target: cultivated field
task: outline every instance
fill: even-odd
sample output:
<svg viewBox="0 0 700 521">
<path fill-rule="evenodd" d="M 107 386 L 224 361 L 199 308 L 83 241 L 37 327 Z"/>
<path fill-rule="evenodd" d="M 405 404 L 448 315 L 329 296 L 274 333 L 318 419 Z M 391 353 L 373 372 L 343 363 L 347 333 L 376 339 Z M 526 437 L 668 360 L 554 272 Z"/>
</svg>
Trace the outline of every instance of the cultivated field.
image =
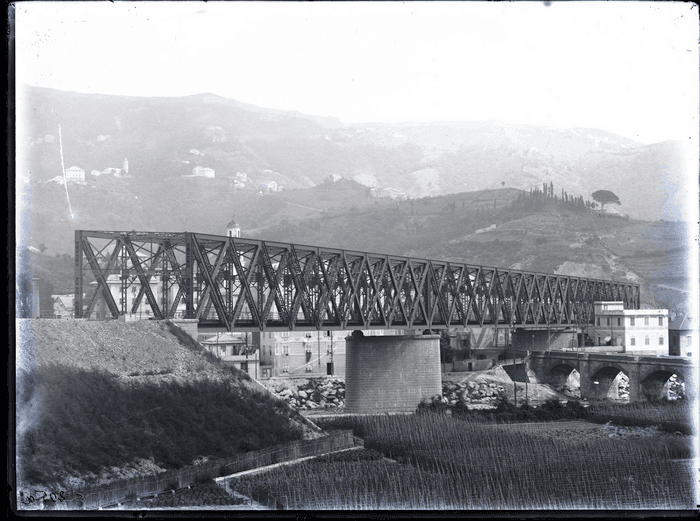
<svg viewBox="0 0 700 521">
<path fill-rule="evenodd" d="M 663 432 L 653 428 L 624 430 L 580 421 L 531 424 L 488 424 L 465 421 L 456 416 L 429 413 L 410 416 L 387 416 L 367 417 L 356 421 L 357 429 L 363 431 L 366 449 L 278 468 L 262 474 L 242 477 L 230 483 L 231 488 L 249 497 L 268 493 L 288 509 L 686 509 L 695 507 L 691 458 L 691 437 Z"/>
</svg>

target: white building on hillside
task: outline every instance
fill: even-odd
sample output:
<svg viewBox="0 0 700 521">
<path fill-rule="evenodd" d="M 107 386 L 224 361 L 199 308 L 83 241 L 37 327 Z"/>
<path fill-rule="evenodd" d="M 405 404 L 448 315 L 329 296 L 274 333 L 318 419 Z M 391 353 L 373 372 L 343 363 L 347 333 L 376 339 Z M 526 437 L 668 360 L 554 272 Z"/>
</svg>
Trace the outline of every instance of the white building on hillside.
<svg viewBox="0 0 700 521">
<path fill-rule="evenodd" d="M 66 182 L 85 182 L 85 170 L 77 166 L 72 166 L 65 171 Z"/>
<path fill-rule="evenodd" d="M 213 168 L 205 167 L 198 166 L 192 169 L 192 175 L 196 177 L 215 178 L 215 172 Z"/>
</svg>

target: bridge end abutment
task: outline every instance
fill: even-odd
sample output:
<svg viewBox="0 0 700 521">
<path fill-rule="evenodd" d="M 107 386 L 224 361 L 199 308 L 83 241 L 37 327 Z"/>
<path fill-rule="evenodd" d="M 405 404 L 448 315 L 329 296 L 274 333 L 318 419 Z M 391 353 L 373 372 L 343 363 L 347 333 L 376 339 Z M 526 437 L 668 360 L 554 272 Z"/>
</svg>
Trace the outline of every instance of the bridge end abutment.
<svg viewBox="0 0 700 521">
<path fill-rule="evenodd" d="M 346 399 L 345 406 L 346 412 L 356 414 L 369 414 L 395 412 L 414 412 L 423 398 L 429 398 L 442 393 L 442 386 L 440 364 L 439 335 L 373 336 L 364 336 L 361 331 L 356 331 L 346 339 Z"/>
<path fill-rule="evenodd" d="M 172 318 L 172 319 L 167 320 L 177 327 L 190 336 L 193 340 L 198 341 L 199 320 L 193 319 Z"/>
</svg>

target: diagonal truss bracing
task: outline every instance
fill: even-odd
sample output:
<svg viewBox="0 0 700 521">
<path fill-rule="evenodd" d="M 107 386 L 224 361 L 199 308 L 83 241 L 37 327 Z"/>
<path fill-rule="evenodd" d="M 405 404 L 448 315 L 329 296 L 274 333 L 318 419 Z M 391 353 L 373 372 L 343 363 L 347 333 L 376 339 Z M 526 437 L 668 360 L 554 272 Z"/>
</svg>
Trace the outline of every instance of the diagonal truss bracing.
<svg viewBox="0 0 700 521">
<path fill-rule="evenodd" d="M 114 317 L 144 309 L 152 318 L 196 318 L 201 325 L 243 331 L 382 329 L 433 329 L 491 325 L 521 327 L 586 325 L 592 323 L 594 301 L 622 301 L 627 309 L 640 308 L 639 286 L 627 283 L 518 271 L 456 263 L 195 233 L 92 231 L 75 231 L 76 318 L 96 316 Z M 86 284 L 85 278 L 91 276 L 95 281 Z"/>
</svg>

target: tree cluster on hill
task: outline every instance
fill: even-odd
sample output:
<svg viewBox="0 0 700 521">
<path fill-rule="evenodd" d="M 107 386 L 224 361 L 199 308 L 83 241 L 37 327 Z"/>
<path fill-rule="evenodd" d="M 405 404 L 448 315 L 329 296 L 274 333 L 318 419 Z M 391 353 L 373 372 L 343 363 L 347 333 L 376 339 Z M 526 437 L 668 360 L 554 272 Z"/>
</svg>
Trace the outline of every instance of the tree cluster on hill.
<svg viewBox="0 0 700 521">
<path fill-rule="evenodd" d="M 513 208 L 539 209 L 549 207 L 555 207 L 577 211 L 584 211 L 587 209 L 594 208 L 595 204 L 579 195 L 575 196 L 566 192 L 562 187 L 560 195 L 556 194 L 553 182 L 548 183 L 544 182 L 541 188 L 538 186 L 531 188 L 529 192 L 522 192 L 514 199 L 512 204 Z"/>
<path fill-rule="evenodd" d="M 615 204 L 620 205 L 621 203 L 617 195 L 610 191 L 606 190 L 598 190 L 592 194 L 593 199 L 597 202 L 601 204 L 601 209 L 603 209 L 605 205 L 611 203 Z"/>
</svg>

